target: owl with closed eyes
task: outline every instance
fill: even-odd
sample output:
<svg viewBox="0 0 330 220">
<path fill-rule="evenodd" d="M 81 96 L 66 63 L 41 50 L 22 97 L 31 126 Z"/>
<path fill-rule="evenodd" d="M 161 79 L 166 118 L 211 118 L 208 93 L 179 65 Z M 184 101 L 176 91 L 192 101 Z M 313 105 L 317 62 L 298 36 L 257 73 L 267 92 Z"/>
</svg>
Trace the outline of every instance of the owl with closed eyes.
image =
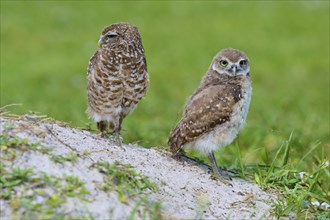
<svg viewBox="0 0 330 220">
<path fill-rule="evenodd" d="M 88 115 L 97 123 L 97 127 L 103 136 L 108 133 L 114 133 L 118 144 L 121 145 L 120 131 L 123 120 L 127 115 L 133 111 L 139 101 L 145 96 L 149 83 L 149 79 L 147 69 L 147 65 L 141 38 L 138 29 L 134 26 L 128 23 L 114 23 L 104 28 L 99 39 L 99 48 L 92 57 L 89 62 L 88 69 Z"/>
<path fill-rule="evenodd" d="M 250 78 L 250 65 L 248 57 L 242 52 L 231 48 L 227 48 L 220 51 L 213 59 L 209 68 L 198 87 L 189 99 L 186 105 L 181 119 L 171 133 L 168 142 L 171 151 L 176 154 L 183 149 L 192 148 L 202 152 L 207 155 L 210 161 L 214 175 L 224 182 L 228 183 L 221 175 L 214 156 L 214 151 L 227 145 L 231 144 L 245 123 L 250 103 L 252 91 L 252 86 Z"/>
</svg>

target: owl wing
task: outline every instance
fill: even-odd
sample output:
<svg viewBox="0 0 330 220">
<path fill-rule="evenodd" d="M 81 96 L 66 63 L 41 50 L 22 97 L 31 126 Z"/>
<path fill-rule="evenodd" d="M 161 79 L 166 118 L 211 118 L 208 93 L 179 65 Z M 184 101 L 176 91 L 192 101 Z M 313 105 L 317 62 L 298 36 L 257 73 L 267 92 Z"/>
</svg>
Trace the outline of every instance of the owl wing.
<svg viewBox="0 0 330 220">
<path fill-rule="evenodd" d="M 97 56 L 98 52 L 97 50 L 94 54 L 89 60 L 87 71 L 87 75 L 90 75 L 91 73 L 92 67 L 93 69 L 94 64 L 96 61 Z"/>
<path fill-rule="evenodd" d="M 191 142 L 214 129 L 218 125 L 222 124 L 228 121 L 233 110 L 233 106 L 241 99 L 241 89 L 239 85 L 230 85 L 213 85 L 203 89 L 199 89 L 190 99 L 185 108 L 182 118 L 172 132 L 169 139 L 168 143 L 171 147 L 171 151 L 174 153 L 181 149 L 184 144 Z"/>
</svg>

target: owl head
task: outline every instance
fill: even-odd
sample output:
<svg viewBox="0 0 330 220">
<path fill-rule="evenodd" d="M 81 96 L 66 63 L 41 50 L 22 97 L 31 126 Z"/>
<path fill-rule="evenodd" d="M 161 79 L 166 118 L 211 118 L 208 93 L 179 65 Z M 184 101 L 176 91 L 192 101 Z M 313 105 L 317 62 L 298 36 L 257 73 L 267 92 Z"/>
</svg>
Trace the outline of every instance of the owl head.
<svg viewBox="0 0 330 220">
<path fill-rule="evenodd" d="M 140 42 L 140 35 L 137 28 L 134 26 L 128 23 L 120 22 L 122 23 L 115 23 L 108 26 L 107 26 L 103 29 L 98 42 L 100 48 L 104 47 L 106 48 L 110 48 L 114 47 L 118 45 L 129 44 L 132 42 Z"/>
<path fill-rule="evenodd" d="M 231 48 L 225 48 L 227 49 L 222 49 L 214 58 L 211 64 L 210 68 L 220 74 L 225 74 L 229 76 L 249 76 L 250 72 L 249 60 L 245 54 L 241 51 Z"/>
</svg>

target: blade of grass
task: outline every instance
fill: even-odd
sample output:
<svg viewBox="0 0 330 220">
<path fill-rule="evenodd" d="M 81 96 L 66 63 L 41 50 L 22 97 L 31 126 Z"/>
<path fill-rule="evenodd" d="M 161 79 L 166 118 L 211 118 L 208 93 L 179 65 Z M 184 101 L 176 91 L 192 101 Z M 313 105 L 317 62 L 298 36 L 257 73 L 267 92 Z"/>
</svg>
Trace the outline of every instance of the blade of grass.
<svg viewBox="0 0 330 220">
<path fill-rule="evenodd" d="M 276 153 L 275 157 L 274 158 L 268 171 L 264 180 L 264 183 L 265 185 L 268 181 L 270 177 L 271 173 L 273 173 L 273 172 L 275 165 L 275 160 L 276 162 L 278 155 L 279 157 L 279 154 L 284 146 L 284 143 L 282 143 L 280 147 Z"/>
<path fill-rule="evenodd" d="M 286 165 L 288 161 L 290 150 L 290 142 L 293 134 L 293 130 L 290 135 L 288 140 L 286 141 L 284 154 L 282 162 L 282 167 Z"/>
<path fill-rule="evenodd" d="M 240 148 L 239 147 L 238 142 L 236 142 L 236 147 L 238 158 L 238 162 L 241 169 L 242 178 L 243 177 L 245 177 L 245 171 L 241 156 Z"/>
<path fill-rule="evenodd" d="M 321 143 L 322 142 L 317 141 L 319 142 L 316 142 L 310 150 L 300 159 L 297 165 L 297 167 L 299 167 L 302 161 L 310 154 L 311 154 L 311 152 L 315 150 Z"/>
</svg>

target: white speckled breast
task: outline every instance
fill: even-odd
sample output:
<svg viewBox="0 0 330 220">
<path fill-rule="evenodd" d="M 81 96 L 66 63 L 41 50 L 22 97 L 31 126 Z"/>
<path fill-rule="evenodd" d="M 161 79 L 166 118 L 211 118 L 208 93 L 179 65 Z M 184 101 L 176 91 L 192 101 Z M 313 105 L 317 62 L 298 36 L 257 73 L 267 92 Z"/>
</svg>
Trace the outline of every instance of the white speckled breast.
<svg viewBox="0 0 330 220">
<path fill-rule="evenodd" d="M 243 127 L 245 124 L 249 108 L 252 92 L 251 80 L 247 77 L 241 81 L 242 91 L 242 98 L 234 106 L 233 111 L 230 117 L 230 120 L 222 124 L 215 127 L 212 131 L 193 142 L 187 143 L 182 148 L 193 148 L 206 154 L 225 146 L 231 144 L 236 137 L 238 133 Z"/>
</svg>

